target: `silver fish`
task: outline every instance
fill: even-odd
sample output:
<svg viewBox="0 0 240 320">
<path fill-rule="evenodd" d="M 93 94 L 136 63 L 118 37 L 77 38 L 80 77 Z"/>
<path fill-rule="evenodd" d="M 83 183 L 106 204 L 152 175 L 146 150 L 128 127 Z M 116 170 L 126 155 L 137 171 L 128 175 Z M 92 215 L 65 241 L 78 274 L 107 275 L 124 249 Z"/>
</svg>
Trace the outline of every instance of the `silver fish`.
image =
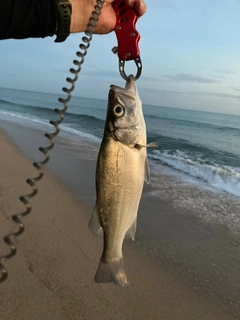
<svg viewBox="0 0 240 320">
<path fill-rule="evenodd" d="M 142 111 L 142 104 L 139 98 L 134 77 L 131 75 L 124 88 L 112 85 L 110 87 L 106 120 L 104 134 L 98 157 L 96 172 L 96 188 L 97 198 L 95 208 L 89 223 L 89 227 L 93 233 L 99 235 L 103 229 L 103 235 L 104 243 L 102 256 L 95 277 L 95 282 L 101 283 L 112 282 L 121 286 L 126 286 L 128 282 L 123 263 L 122 248 L 122 244 L 125 236 L 134 239 L 136 228 L 137 213 L 142 192 L 144 181 L 149 182 L 149 170 L 146 149 L 146 129 L 145 122 Z"/>
</svg>

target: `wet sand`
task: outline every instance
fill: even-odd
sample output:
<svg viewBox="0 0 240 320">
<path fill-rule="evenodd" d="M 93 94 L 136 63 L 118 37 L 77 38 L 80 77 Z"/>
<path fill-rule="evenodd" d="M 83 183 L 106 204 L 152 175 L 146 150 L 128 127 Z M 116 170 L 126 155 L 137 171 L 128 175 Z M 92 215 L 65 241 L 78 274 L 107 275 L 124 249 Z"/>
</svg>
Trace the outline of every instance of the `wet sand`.
<svg viewBox="0 0 240 320">
<path fill-rule="evenodd" d="M 29 216 L 24 218 L 25 231 L 16 241 L 18 250 L 16 256 L 4 263 L 9 273 L 8 279 L 0 285 L 1 294 L 0 307 L 0 320 L 21 319 L 59 319 L 149 319 L 178 320 L 239 319 L 238 288 L 239 262 L 239 248 L 233 238 L 227 237 L 218 230 L 214 230 L 185 210 L 176 208 L 166 201 L 160 201 L 148 195 L 153 191 L 151 185 L 145 188 L 140 207 L 136 242 L 125 240 L 123 250 L 126 270 L 131 285 L 122 289 L 112 284 L 95 284 L 93 280 L 102 250 L 102 241 L 89 232 L 87 225 L 95 197 L 94 177 L 97 149 L 88 145 L 82 146 L 73 150 L 66 141 L 59 141 L 51 154 L 51 159 L 44 177 L 38 184 L 39 191 L 36 197 L 31 199 L 32 211 Z M 36 177 L 36 170 L 28 157 L 38 161 L 43 158 L 37 150 L 38 146 L 45 146 L 49 144 L 38 131 L 21 127 L 16 125 L 8 132 L 9 140 L 2 132 L 0 136 L 1 146 L 0 161 L 1 165 L 0 178 L 0 254 L 7 253 L 9 248 L 3 243 L 3 237 L 17 228 L 10 218 L 12 214 L 22 212 L 25 208 L 18 198 L 32 191 L 25 181 L 28 177 Z M 227 276 L 216 274 L 218 270 L 226 272 Z M 22 151 L 12 145 L 12 141 L 18 144 Z M 211 282 L 211 286 L 205 285 L 206 278 Z M 209 268 L 214 262 L 218 268 Z"/>
</svg>

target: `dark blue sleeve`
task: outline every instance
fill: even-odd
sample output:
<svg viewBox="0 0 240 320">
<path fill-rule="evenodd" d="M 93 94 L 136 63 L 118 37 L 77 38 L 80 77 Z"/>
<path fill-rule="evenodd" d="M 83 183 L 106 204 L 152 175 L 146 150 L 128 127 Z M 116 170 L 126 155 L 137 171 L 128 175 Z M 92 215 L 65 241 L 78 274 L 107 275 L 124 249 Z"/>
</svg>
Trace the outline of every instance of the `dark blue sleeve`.
<svg viewBox="0 0 240 320">
<path fill-rule="evenodd" d="M 55 32 L 57 20 L 57 5 L 55 0 L 0 0 L 0 39 L 8 39 L 12 38 L 17 39 L 32 38 L 43 38 L 47 36 L 53 36 Z"/>
</svg>

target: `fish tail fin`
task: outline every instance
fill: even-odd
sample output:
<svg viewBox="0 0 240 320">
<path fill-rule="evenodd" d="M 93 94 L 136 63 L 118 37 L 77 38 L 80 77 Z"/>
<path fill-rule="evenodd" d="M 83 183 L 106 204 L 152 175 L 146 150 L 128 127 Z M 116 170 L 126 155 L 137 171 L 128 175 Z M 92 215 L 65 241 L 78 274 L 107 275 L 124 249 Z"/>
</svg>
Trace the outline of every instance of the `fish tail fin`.
<svg viewBox="0 0 240 320">
<path fill-rule="evenodd" d="M 124 269 L 123 258 L 117 258 L 109 260 L 105 260 L 101 258 L 96 274 L 94 279 L 96 283 L 104 283 L 113 282 L 117 285 L 122 286 L 127 286 L 128 282 L 126 274 Z"/>
</svg>

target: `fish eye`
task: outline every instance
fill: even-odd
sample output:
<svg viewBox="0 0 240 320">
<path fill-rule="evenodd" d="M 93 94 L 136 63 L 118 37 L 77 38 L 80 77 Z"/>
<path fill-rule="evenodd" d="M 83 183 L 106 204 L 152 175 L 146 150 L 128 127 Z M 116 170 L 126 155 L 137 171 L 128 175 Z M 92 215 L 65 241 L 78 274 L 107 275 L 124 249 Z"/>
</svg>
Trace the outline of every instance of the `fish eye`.
<svg viewBox="0 0 240 320">
<path fill-rule="evenodd" d="M 124 110 L 123 106 L 119 105 L 117 105 L 113 108 L 115 109 L 113 110 L 115 115 L 119 117 L 123 115 L 124 114 Z"/>
</svg>

